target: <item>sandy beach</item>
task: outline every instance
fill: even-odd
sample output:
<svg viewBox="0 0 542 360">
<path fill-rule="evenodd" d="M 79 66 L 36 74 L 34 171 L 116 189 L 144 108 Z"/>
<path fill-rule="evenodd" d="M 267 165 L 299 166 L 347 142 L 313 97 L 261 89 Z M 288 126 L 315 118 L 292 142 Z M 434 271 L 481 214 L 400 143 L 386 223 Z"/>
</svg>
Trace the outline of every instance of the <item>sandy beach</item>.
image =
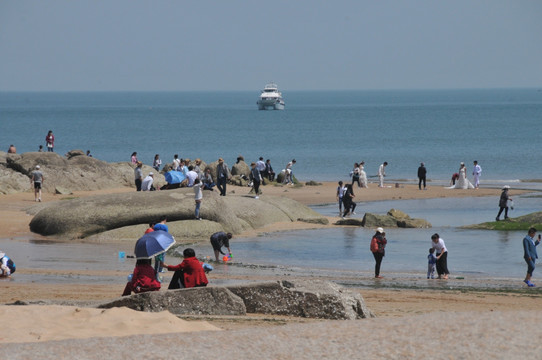
<svg viewBox="0 0 542 360">
<path fill-rule="evenodd" d="M 13 354 L 14 359 L 30 358 L 34 350 L 44 354 L 79 354 L 79 358 L 99 358 L 107 351 L 109 358 L 124 358 L 133 346 L 146 353 L 138 344 L 145 342 L 167 349 L 160 358 L 170 358 L 186 344 L 190 344 L 195 358 L 203 358 L 214 355 L 213 345 L 227 352 L 229 356 L 275 358 L 281 359 L 319 357 L 355 358 L 363 354 L 372 358 L 380 354 L 378 348 L 363 346 L 368 343 L 384 345 L 387 350 L 383 358 L 429 358 L 431 345 L 443 346 L 450 358 L 475 358 L 483 354 L 494 354 L 493 358 L 535 354 L 539 347 L 529 347 L 519 334 L 537 329 L 536 319 L 542 318 L 540 306 L 541 291 L 511 291 L 488 288 L 485 281 L 479 279 L 466 288 L 455 290 L 453 281 L 446 285 L 436 282 L 424 288 L 386 288 L 370 287 L 358 289 L 377 318 L 357 321 L 330 321 L 258 315 L 239 317 L 187 317 L 181 320 L 170 314 L 132 314 L 122 310 L 108 313 L 105 320 L 101 310 L 91 310 L 83 306 L 117 298 L 121 290 L 118 284 L 34 283 L 17 282 L 17 274 L 29 275 L 46 272 L 54 276 L 119 276 L 118 272 L 77 269 L 36 269 L 19 267 L 11 280 L 0 280 L 0 303 L 44 301 L 41 306 L 0 307 L 0 313 L 13 315 L 19 324 L 8 330 L 9 335 L 0 336 L 0 343 Z M 405 200 L 409 199 L 487 196 L 499 196 L 499 188 L 481 188 L 477 190 L 452 190 L 430 185 L 427 191 L 419 191 L 416 185 L 403 185 L 397 188 L 379 188 L 374 184 L 367 189 L 356 189 L 356 201 Z M 32 193 L 26 193 L 0 196 L 0 238 L 12 241 L 49 240 L 29 232 L 28 225 L 32 217 L 24 210 L 34 205 Z M 263 186 L 263 195 L 285 196 L 309 205 L 335 203 L 336 183 L 328 182 L 317 186 Z M 301 223 L 282 223 L 241 234 L 248 237 L 260 232 L 326 227 L 332 227 L 335 219 L 330 217 L 330 226 Z M 112 190 L 74 193 L 68 197 L 83 197 L 96 194 L 135 191 L 129 187 Z M 248 281 L 277 279 L 275 275 L 256 272 L 240 277 Z M 102 325 L 82 327 L 81 323 L 72 319 L 82 315 Z M 250 189 L 230 186 L 228 196 L 245 195 Z M 511 340 L 503 344 L 490 337 L 502 335 L 505 328 Z M 44 202 L 58 200 L 68 196 L 44 194 Z M 465 347 L 474 336 L 482 336 L 479 346 Z M 202 335 L 186 335 L 187 331 L 205 331 L 205 341 L 197 341 Z M 145 325 L 156 321 L 171 325 L 154 329 Z M 47 326 L 51 322 L 46 313 L 58 319 L 55 326 Z M 95 349 L 91 352 L 80 352 L 81 346 Z M 91 341 L 71 340 L 74 338 L 95 338 Z M 183 335 L 163 334 L 184 331 Z M 510 194 L 517 195 L 523 191 L 513 190 Z M 57 306 L 66 303 L 75 306 Z M 62 325 L 63 331 L 54 330 Z M 245 341 L 249 333 L 251 342 Z"/>
</svg>

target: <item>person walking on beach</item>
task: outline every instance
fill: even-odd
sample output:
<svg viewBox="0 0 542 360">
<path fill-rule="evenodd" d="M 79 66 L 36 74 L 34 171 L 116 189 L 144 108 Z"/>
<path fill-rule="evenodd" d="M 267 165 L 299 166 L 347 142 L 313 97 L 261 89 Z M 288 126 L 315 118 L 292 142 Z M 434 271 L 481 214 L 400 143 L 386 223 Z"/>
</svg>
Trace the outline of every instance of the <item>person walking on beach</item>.
<svg viewBox="0 0 542 360">
<path fill-rule="evenodd" d="M 346 185 L 346 190 L 344 191 L 343 198 L 344 212 L 342 218 L 343 218 L 351 214 L 356 214 L 354 210 L 355 210 L 356 206 L 355 202 L 353 200 L 355 196 L 354 192 L 353 191 L 353 187 L 350 183 Z"/>
<path fill-rule="evenodd" d="M 54 142 L 55 138 L 53 133 L 52 130 L 49 130 L 48 133 L 45 138 L 46 146 L 48 150 L 48 152 L 54 152 Z"/>
<path fill-rule="evenodd" d="M 421 190 L 421 187 L 423 181 L 423 189 L 426 190 L 426 175 L 427 171 L 423 162 L 422 162 L 419 168 L 418 169 L 419 187 L 419 190 Z"/>
<path fill-rule="evenodd" d="M 346 187 L 344 186 L 342 181 L 339 181 L 338 184 L 336 197 L 337 197 L 339 208 L 339 216 L 343 217 L 342 216 L 343 212 L 342 213 L 343 202 L 343 198 L 346 191 Z"/>
<path fill-rule="evenodd" d="M 440 237 L 438 233 L 436 233 L 431 236 L 432 244 L 432 248 L 434 248 L 436 252 L 436 256 L 437 260 L 436 264 L 436 268 L 438 275 L 438 279 L 448 279 L 449 271 L 447 265 L 447 256 L 448 252 L 444 242 Z"/>
<path fill-rule="evenodd" d="M 482 169 L 476 160 L 472 163 L 474 164 L 473 173 L 474 178 L 473 179 L 474 183 L 473 185 L 475 189 L 478 189 L 479 187 L 479 177 L 481 176 L 482 170 Z"/>
<path fill-rule="evenodd" d="M 254 199 L 259 199 L 259 190 L 261 182 L 262 176 L 261 178 L 261 173 L 257 167 L 256 163 L 252 162 L 251 165 L 250 179 L 252 182 L 255 195 Z"/>
<path fill-rule="evenodd" d="M 378 172 L 379 183 L 379 187 L 382 188 L 384 187 L 384 177 L 386 176 L 385 172 L 385 168 L 388 164 L 389 163 L 385 162 L 384 163 L 380 165 Z"/>
<path fill-rule="evenodd" d="M 385 254 L 385 249 L 387 242 L 385 235 L 384 229 L 382 227 L 378 227 L 375 234 L 373 235 L 370 246 L 370 250 L 374 256 L 375 262 L 375 278 L 384 278 L 380 274 L 381 263 Z"/>
<path fill-rule="evenodd" d="M 201 220 L 200 215 L 200 208 L 203 196 L 202 191 L 203 184 L 200 180 L 199 178 L 195 178 L 193 188 L 195 196 L 195 219 L 197 220 Z"/>
<path fill-rule="evenodd" d="M 435 250 L 432 246 L 429 250 L 428 260 L 428 264 L 427 279 L 434 279 L 435 272 L 437 259 L 434 253 L 435 253 Z"/>
<path fill-rule="evenodd" d="M 228 250 L 229 255 L 231 255 L 231 251 L 229 241 L 232 237 L 232 233 L 219 232 L 215 232 L 217 233 L 212 234 L 210 238 L 210 241 L 212 245 L 214 252 L 216 261 L 218 262 L 219 260 L 219 253 L 223 255 L 225 255 L 225 254 L 221 249 L 224 245 Z"/>
<path fill-rule="evenodd" d="M 359 165 L 360 178 L 361 186 L 364 188 L 368 188 L 367 176 L 365 171 L 364 170 L 364 165 L 365 165 L 364 161 L 361 161 Z"/>
<path fill-rule="evenodd" d="M 531 227 L 528 231 L 528 233 L 523 240 L 524 255 L 524 259 L 528 267 L 526 276 L 524 282 L 530 287 L 536 286 L 530 281 L 532 277 L 533 272 L 535 268 L 535 262 L 538 257 L 536 247 L 540 244 L 541 240 L 541 236 L 539 233 L 537 241 L 534 240 L 537 231 L 535 227 Z"/>
<path fill-rule="evenodd" d="M 142 181 L 143 178 L 142 173 L 142 162 L 138 161 L 136 164 L 136 168 L 134 170 L 134 174 L 136 189 L 136 191 L 141 191 Z"/>
<path fill-rule="evenodd" d="M 137 156 L 137 152 L 133 152 L 131 156 L 131 163 L 135 165 L 137 165 L 138 161 Z"/>
<path fill-rule="evenodd" d="M 217 187 L 220 192 L 220 196 L 226 196 L 227 181 L 229 180 L 231 176 L 227 165 L 224 161 L 222 157 L 218 159 L 217 172 Z"/>
<path fill-rule="evenodd" d="M 504 210 L 505 213 L 505 217 L 504 218 L 505 220 L 509 218 L 508 215 L 508 202 L 513 200 L 512 199 L 509 195 L 508 192 L 511 186 L 505 185 L 502 189 L 501 195 L 499 201 L 499 209 L 500 207 L 498 214 L 496 218 L 496 221 L 500 221 L 500 216 Z"/>
<path fill-rule="evenodd" d="M 31 177 L 31 185 L 33 185 L 34 189 L 35 201 L 37 202 L 41 202 L 42 185 L 43 185 L 44 178 L 43 174 L 40 170 L 40 166 L 36 165 Z"/>
<path fill-rule="evenodd" d="M 161 167 L 162 162 L 160 158 L 159 154 L 156 154 L 153 161 L 153 168 L 158 172 L 160 169 L 160 165 Z"/>
</svg>

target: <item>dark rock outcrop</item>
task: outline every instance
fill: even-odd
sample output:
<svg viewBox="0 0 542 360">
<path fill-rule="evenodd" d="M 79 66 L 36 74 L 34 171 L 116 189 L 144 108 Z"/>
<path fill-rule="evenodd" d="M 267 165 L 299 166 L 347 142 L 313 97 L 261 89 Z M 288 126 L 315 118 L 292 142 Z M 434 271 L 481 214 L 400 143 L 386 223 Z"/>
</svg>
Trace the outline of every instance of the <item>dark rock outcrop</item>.
<svg viewBox="0 0 542 360">
<path fill-rule="evenodd" d="M 149 312 L 159 312 L 167 310 L 172 313 L 178 315 L 246 315 L 246 309 L 243 300 L 234 294 L 226 288 L 220 287 L 202 287 L 195 288 L 150 292 L 123 297 L 108 303 L 102 304 L 97 307 L 102 308 L 125 307 L 135 310 Z"/>
<path fill-rule="evenodd" d="M 340 219 L 334 224 L 339 225 L 348 225 L 361 226 L 369 228 L 374 228 L 378 227 L 391 228 L 397 227 L 404 228 L 431 228 L 432 226 L 430 223 L 423 219 L 415 219 L 403 212 L 392 208 L 386 215 L 380 215 L 366 212 L 362 220 L 350 218 L 348 219 Z"/>
</svg>

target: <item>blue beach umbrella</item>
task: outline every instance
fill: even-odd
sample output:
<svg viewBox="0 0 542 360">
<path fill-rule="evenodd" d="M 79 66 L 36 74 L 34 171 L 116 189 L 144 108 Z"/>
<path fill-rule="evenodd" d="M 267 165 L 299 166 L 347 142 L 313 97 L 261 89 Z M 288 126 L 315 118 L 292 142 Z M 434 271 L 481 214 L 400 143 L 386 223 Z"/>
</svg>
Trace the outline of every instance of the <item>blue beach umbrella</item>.
<svg viewBox="0 0 542 360">
<path fill-rule="evenodd" d="M 175 241 L 172 235 L 165 231 L 158 230 L 146 234 L 137 241 L 135 247 L 134 252 L 137 259 L 148 259 L 165 252 L 175 243 Z"/>
</svg>

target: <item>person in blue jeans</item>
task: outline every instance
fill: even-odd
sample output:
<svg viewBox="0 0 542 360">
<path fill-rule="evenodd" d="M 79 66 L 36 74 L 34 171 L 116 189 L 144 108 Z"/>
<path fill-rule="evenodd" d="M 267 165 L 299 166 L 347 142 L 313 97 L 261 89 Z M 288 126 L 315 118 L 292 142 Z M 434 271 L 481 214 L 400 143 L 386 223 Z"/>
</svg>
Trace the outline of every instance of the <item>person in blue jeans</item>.
<svg viewBox="0 0 542 360">
<path fill-rule="evenodd" d="M 537 241 L 534 240 L 537 230 L 533 227 L 528 230 L 528 234 L 523 240 L 524 255 L 524 259 L 528 267 L 526 276 L 524 281 L 530 288 L 535 286 L 531 281 L 532 274 L 535 268 L 535 262 L 538 257 L 536 247 L 540 244 L 541 240 L 541 236 L 539 233 Z"/>
</svg>

